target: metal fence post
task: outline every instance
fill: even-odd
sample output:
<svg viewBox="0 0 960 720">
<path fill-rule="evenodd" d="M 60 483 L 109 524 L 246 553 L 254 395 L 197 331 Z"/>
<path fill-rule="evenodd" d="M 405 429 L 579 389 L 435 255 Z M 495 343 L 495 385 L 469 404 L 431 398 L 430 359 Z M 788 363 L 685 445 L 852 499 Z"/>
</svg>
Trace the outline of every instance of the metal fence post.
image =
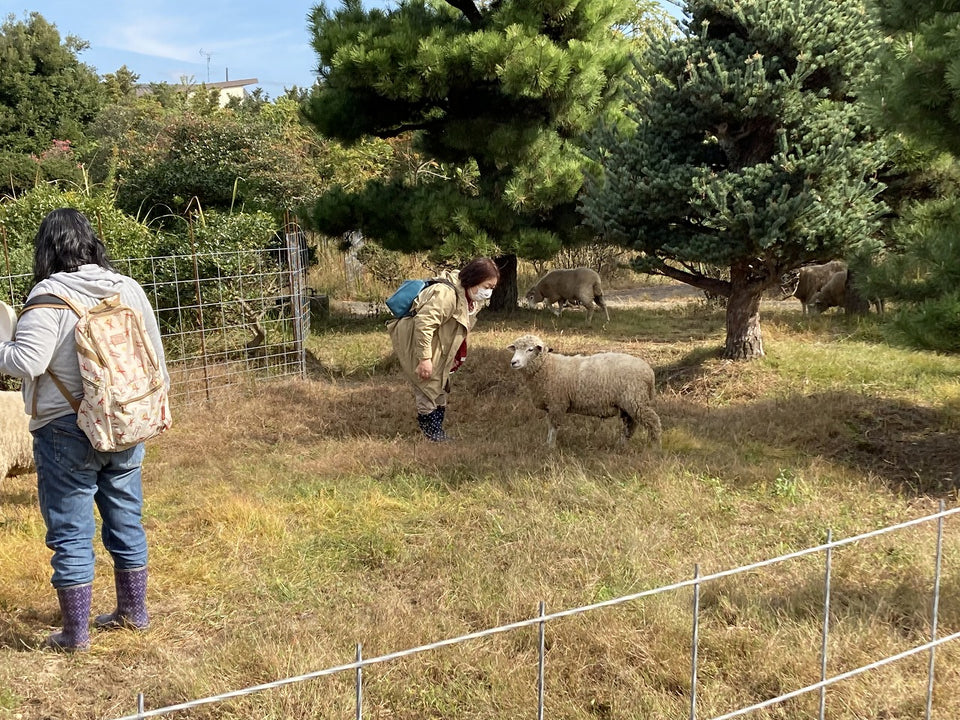
<svg viewBox="0 0 960 720">
<path fill-rule="evenodd" d="M 825 563 L 825 575 L 824 606 L 821 649 L 821 682 L 825 682 L 827 677 L 828 646 L 831 588 L 832 549 L 832 529 L 827 530 L 827 545 Z M 819 698 L 819 720 L 824 720 L 825 714 L 826 685 L 820 687 Z"/>
<path fill-rule="evenodd" d="M 693 622 L 691 656 L 691 679 L 690 720 L 696 720 L 697 682 L 699 620 L 700 585 L 699 581 L 700 573 L 699 564 L 696 563 L 694 575 L 695 582 L 693 586 Z"/>
<path fill-rule="evenodd" d="M 933 595 L 932 610 L 931 642 L 937 641 L 941 572 L 944 518 L 941 513 L 938 522 L 935 563 L 935 571 Z M 926 720 L 930 720 L 932 716 L 932 702 L 935 672 L 935 658 L 936 646 L 930 648 L 928 668 L 928 682 L 926 702 Z M 946 506 L 942 499 L 939 504 L 939 512 L 943 513 Z"/>
<path fill-rule="evenodd" d="M 356 720 L 362 720 L 362 665 L 359 664 L 362 662 L 362 647 L 361 643 L 357 643 L 356 656 L 357 667 L 356 668 Z"/>
<path fill-rule="evenodd" d="M 288 282 L 290 295 L 291 313 L 293 321 L 294 338 L 300 369 L 301 378 L 306 377 L 306 338 L 309 332 L 309 305 L 306 299 L 306 264 L 303 257 L 301 241 L 301 234 L 299 226 L 291 222 L 287 212 L 286 222 L 284 230 L 289 272 Z"/>
<path fill-rule="evenodd" d="M 208 362 L 209 362 L 206 345 L 206 332 L 204 322 L 203 303 L 199 270 L 198 251 L 195 239 L 192 215 L 188 219 L 188 228 L 191 245 L 193 264 L 195 288 L 197 303 L 198 320 L 200 331 L 200 341 L 206 401 L 210 403 L 210 383 Z"/>
<path fill-rule="evenodd" d="M 144 708 L 144 696 L 142 692 L 137 694 L 137 713 L 139 718 L 143 718 Z"/>
<path fill-rule="evenodd" d="M 545 684 L 544 680 L 545 654 L 545 621 L 541 620 L 538 631 L 539 635 L 538 649 L 539 653 L 538 664 L 538 705 L 537 720 L 543 720 L 544 714 L 544 700 Z M 545 602 L 541 600 L 539 604 L 539 611 L 541 619 L 545 617 Z"/>
<path fill-rule="evenodd" d="M 9 256 L 6 228 L 0 225 L 0 239 L 2 239 L 7 277 L 9 288 L 11 304 L 16 304 L 16 299 L 14 296 L 14 291 L 13 280 Z"/>
</svg>

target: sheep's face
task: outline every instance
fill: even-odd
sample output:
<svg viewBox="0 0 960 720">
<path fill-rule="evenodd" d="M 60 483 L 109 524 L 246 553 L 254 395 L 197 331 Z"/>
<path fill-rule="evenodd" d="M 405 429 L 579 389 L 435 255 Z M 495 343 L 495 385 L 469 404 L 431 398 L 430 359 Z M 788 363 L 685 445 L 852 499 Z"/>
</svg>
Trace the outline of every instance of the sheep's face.
<svg viewBox="0 0 960 720">
<path fill-rule="evenodd" d="M 814 313 L 821 314 L 832 306 L 826 298 L 819 291 L 810 301 L 808 304 L 809 309 Z"/>
<path fill-rule="evenodd" d="M 545 349 L 544 344 L 536 338 L 520 338 L 507 348 L 514 352 L 511 362 L 511 368 L 519 370 L 528 367 L 532 361 L 540 355 Z"/>
<path fill-rule="evenodd" d="M 532 307 L 543 301 L 543 296 L 536 287 L 533 287 L 524 295 L 526 307 Z"/>
</svg>

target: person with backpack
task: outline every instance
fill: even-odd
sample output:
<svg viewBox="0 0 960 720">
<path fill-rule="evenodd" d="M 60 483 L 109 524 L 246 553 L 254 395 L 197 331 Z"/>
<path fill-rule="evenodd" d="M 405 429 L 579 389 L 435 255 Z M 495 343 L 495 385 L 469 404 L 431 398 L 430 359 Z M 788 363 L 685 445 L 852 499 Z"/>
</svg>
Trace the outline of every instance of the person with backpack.
<svg viewBox="0 0 960 720">
<path fill-rule="evenodd" d="M 85 319 L 85 311 L 111 302 L 128 316 L 141 317 L 146 340 L 136 339 L 139 351 L 149 350 L 148 355 L 133 355 L 156 363 L 162 382 L 163 398 L 169 383 L 159 328 L 148 298 L 138 282 L 113 270 L 105 247 L 83 214 L 68 207 L 47 213 L 34 240 L 34 284 L 11 341 L 0 343 L 0 372 L 23 379 L 23 396 L 33 438 L 40 510 L 46 526 L 45 544 L 52 550 L 52 584 L 58 596 L 63 628 L 45 639 L 44 647 L 69 652 L 88 649 L 94 561 L 95 504 L 102 519 L 102 543 L 113 559 L 117 605 L 114 611 L 97 617 L 93 625 L 103 629 L 124 627 L 141 630 L 150 625 L 146 605 L 147 569 L 147 538 L 142 522 L 141 466 L 144 455 L 143 442 L 111 451 L 97 450 L 88 434 L 78 424 L 78 409 L 86 399 L 81 370 L 78 313 Z M 126 352 L 133 342 L 124 325 L 116 332 L 117 353 Z"/>
<path fill-rule="evenodd" d="M 451 375 L 465 359 L 468 334 L 475 324 L 477 312 L 485 306 L 499 280 L 499 269 L 490 258 L 478 258 L 471 261 L 457 273 L 449 272 L 442 273 L 423 289 L 414 301 L 409 314 L 388 323 L 388 331 L 404 375 L 412 386 L 419 427 L 426 438 L 435 443 L 450 440 L 443 428 Z"/>
</svg>

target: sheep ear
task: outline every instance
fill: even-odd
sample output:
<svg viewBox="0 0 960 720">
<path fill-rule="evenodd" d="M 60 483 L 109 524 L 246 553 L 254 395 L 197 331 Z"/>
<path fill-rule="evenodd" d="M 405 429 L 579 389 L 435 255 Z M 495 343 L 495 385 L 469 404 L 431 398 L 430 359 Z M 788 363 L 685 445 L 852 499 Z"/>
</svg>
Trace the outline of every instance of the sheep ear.
<svg viewBox="0 0 960 720">
<path fill-rule="evenodd" d="M 547 352 L 550 353 L 557 352 L 552 348 L 547 348 Z"/>
<path fill-rule="evenodd" d="M 516 350 L 515 345 L 511 344 L 507 346 L 507 349 L 511 351 L 515 351 Z"/>
</svg>

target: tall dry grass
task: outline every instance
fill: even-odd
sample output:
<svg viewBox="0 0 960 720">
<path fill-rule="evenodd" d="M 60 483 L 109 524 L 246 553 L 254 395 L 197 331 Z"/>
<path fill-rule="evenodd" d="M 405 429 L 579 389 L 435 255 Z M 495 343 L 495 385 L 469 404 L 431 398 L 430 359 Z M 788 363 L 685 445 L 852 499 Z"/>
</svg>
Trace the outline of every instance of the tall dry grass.
<svg viewBox="0 0 960 720">
<path fill-rule="evenodd" d="M 936 511 L 940 499 L 955 504 L 960 454 L 960 359 L 895 349 L 878 342 L 874 320 L 803 319 L 792 305 L 770 305 L 763 317 L 768 358 L 748 365 L 723 362 L 715 354 L 723 335 L 723 314 L 695 304 L 614 310 L 609 325 L 584 326 L 582 314 L 481 316 L 465 366 L 455 375 L 448 425 L 457 442 L 435 446 L 418 437 L 412 401 L 391 357 L 382 319 L 339 318 L 310 342 L 310 378 L 231 389 L 210 406 L 178 407 L 174 429 L 148 447 L 145 520 L 150 540 L 152 630 L 144 634 L 97 633 L 90 653 L 68 657 L 39 651 L 38 644 L 58 619 L 32 476 L 3 480 L 0 490 L 0 718 L 105 718 L 134 713 L 136 693 L 143 691 L 148 709 L 348 663 L 361 642 L 366 658 L 536 615 L 542 599 L 549 613 L 691 578 L 696 563 L 704 575 L 821 543 L 830 528 L 838 539 Z M 547 628 L 546 715 L 558 718 L 687 718 L 692 593 L 686 590 L 554 622 Z M 698 717 L 709 717 L 818 681 L 823 575 L 821 557 L 799 560 L 703 586 L 701 615 Z M 365 669 L 366 718 L 529 718 L 536 709 L 537 635 L 530 628 Z M 936 527 L 926 526 L 835 551 L 829 669 L 835 674 L 927 641 Z M 540 333 L 563 353 L 615 349 L 642 355 L 659 371 L 663 448 L 617 447 L 617 422 L 572 416 L 560 430 L 558 451 L 545 448 L 546 424 L 508 364 L 507 343 L 528 330 Z M 830 718 L 917 718 L 924 714 L 925 655 L 844 682 L 828 690 Z M 194 718 L 348 717 L 354 712 L 352 672 L 173 715 Z M 942 635 L 960 630 L 960 524 L 947 523 L 940 621 Z M 960 646 L 939 648 L 934 717 L 960 717 Z M 794 720 L 816 716 L 816 694 L 753 715 Z M 95 611 L 113 607 L 109 560 L 99 553 Z"/>
</svg>

